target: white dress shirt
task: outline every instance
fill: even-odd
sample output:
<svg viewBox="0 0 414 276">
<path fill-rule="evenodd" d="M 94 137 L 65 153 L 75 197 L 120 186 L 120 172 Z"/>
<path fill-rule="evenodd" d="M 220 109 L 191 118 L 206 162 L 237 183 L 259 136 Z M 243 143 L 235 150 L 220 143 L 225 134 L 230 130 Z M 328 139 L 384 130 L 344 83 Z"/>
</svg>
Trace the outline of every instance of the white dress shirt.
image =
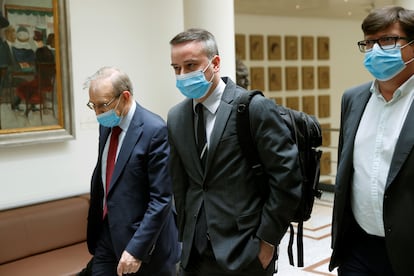
<svg viewBox="0 0 414 276">
<path fill-rule="evenodd" d="M 385 237 L 383 218 L 383 200 L 386 183 L 395 147 L 408 112 L 413 101 L 414 91 L 414 77 L 412 77 L 402 85 L 395 91 L 391 100 L 388 103 L 379 92 L 378 87 L 375 81 L 370 90 L 372 94 L 363 113 L 354 142 L 354 153 L 353 157 L 354 171 L 351 196 L 351 205 L 356 221 L 368 234 Z"/>
<path fill-rule="evenodd" d="M 210 142 L 210 137 L 213 130 L 216 118 L 217 111 L 220 104 L 221 98 L 224 91 L 226 85 L 223 80 L 222 81 L 221 78 L 219 83 L 211 95 L 202 103 L 204 107 L 203 111 L 206 129 L 206 135 L 207 143 L 209 146 Z M 193 102 L 193 111 L 197 114 L 195 111 L 195 107 L 197 103 L 194 99 Z M 197 129 L 197 120 L 194 120 L 194 129 Z"/>
</svg>

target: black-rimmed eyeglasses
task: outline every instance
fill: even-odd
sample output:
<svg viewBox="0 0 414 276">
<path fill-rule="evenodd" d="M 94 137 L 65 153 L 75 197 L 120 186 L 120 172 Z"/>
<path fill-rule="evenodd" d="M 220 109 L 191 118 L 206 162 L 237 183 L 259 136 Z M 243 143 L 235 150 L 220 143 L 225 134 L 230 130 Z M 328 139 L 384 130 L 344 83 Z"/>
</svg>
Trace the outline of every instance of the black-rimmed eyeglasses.
<svg viewBox="0 0 414 276">
<path fill-rule="evenodd" d="M 374 45 L 377 43 L 382 50 L 387 50 L 395 48 L 397 44 L 397 41 L 401 39 L 408 41 L 410 41 L 410 39 L 406 37 L 394 36 L 388 36 L 386 37 L 382 37 L 378 39 L 372 39 L 364 40 L 360 41 L 357 43 L 360 51 L 364 53 L 368 52 L 372 50 Z"/>
<path fill-rule="evenodd" d="M 108 109 L 111 104 L 113 103 L 115 99 L 119 97 L 120 95 L 116 96 L 114 96 L 111 100 L 106 103 L 99 104 L 95 104 L 95 103 L 89 101 L 86 105 L 92 110 L 100 109 L 104 109 L 104 110 Z"/>
</svg>

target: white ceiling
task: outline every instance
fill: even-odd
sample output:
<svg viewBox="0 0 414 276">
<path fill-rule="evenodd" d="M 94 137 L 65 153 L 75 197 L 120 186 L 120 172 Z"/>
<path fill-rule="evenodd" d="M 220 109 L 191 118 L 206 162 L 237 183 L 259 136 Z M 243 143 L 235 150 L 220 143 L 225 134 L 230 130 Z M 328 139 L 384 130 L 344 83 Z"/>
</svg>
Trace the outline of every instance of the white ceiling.
<svg viewBox="0 0 414 276">
<path fill-rule="evenodd" d="M 282 16 L 305 17 L 333 18 L 338 19 L 343 19 L 362 20 L 372 8 L 380 7 L 394 4 L 395 0 L 234 0 L 235 14 L 250 14 L 263 15 Z"/>
</svg>

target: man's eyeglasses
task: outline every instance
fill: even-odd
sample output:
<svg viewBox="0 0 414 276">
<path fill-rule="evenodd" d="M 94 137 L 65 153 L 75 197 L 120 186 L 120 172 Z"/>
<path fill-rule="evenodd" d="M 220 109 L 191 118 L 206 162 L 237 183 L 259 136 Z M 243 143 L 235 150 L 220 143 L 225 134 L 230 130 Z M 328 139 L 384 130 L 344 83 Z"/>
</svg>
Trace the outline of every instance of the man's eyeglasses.
<svg viewBox="0 0 414 276">
<path fill-rule="evenodd" d="M 107 110 L 112 103 L 113 103 L 115 99 L 119 97 L 120 95 L 116 96 L 114 96 L 111 100 L 106 103 L 98 104 L 94 104 L 94 103 L 89 101 L 86 105 L 92 110 L 100 109 Z"/>
<path fill-rule="evenodd" d="M 376 44 L 377 43 L 382 50 L 387 50 L 395 48 L 397 44 L 397 41 L 401 39 L 408 41 L 409 41 L 409 38 L 405 37 L 395 36 L 388 36 L 386 37 L 382 37 L 378 39 L 372 39 L 364 40 L 360 41 L 357 43 L 360 51 L 364 53 L 368 52 L 372 50 L 375 43 Z"/>
</svg>

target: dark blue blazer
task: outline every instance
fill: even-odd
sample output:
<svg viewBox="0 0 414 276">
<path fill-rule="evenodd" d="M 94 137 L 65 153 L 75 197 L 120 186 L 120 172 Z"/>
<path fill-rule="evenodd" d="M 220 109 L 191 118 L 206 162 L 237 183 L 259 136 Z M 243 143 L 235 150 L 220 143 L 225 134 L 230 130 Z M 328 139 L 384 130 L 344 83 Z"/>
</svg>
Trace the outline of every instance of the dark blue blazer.
<svg viewBox="0 0 414 276">
<path fill-rule="evenodd" d="M 132 255 L 143 261 L 143 265 L 150 276 L 152 271 L 159 271 L 165 265 L 170 266 L 178 261 L 180 253 L 174 208 L 172 198 L 172 185 L 168 170 L 169 148 L 166 124 L 160 117 L 137 104 L 135 113 L 126 134 L 116 162 L 107 198 L 108 213 L 107 217 L 115 253 L 119 259 L 124 249 Z M 99 147 L 99 152 L 97 164 L 92 176 L 91 187 L 91 200 L 88 219 L 87 239 L 89 251 L 94 254 L 98 239 L 100 235 L 103 223 L 102 219 L 103 187 L 101 172 L 102 153 L 111 129 L 100 126 Z"/>
<path fill-rule="evenodd" d="M 390 169 L 388 173 L 384 196 L 383 215 L 387 251 L 394 271 L 396 275 L 412 275 L 412 261 L 414 257 L 414 240 L 413 236 L 414 230 L 414 154 L 413 150 L 414 142 L 414 103 L 410 108 L 398 139 L 392 159 Z M 366 105 L 371 95 L 369 89 L 372 82 L 352 88 L 345 92 L 342 98 L 341 113 L 341 124 L 339 137 L 338 160 L 338 166 L 335 187 L 335 200 L 333 213 L 332 244 L 333 251 L 330 263 L 330 270 L 341 264 L 344 248 L 348 241 L 353 238 L 347 231 L 352 220 L 352 211 L 350 205 L 350 193 L 353 174 L 353 156 L 355 136 Z"/>
</svg>

